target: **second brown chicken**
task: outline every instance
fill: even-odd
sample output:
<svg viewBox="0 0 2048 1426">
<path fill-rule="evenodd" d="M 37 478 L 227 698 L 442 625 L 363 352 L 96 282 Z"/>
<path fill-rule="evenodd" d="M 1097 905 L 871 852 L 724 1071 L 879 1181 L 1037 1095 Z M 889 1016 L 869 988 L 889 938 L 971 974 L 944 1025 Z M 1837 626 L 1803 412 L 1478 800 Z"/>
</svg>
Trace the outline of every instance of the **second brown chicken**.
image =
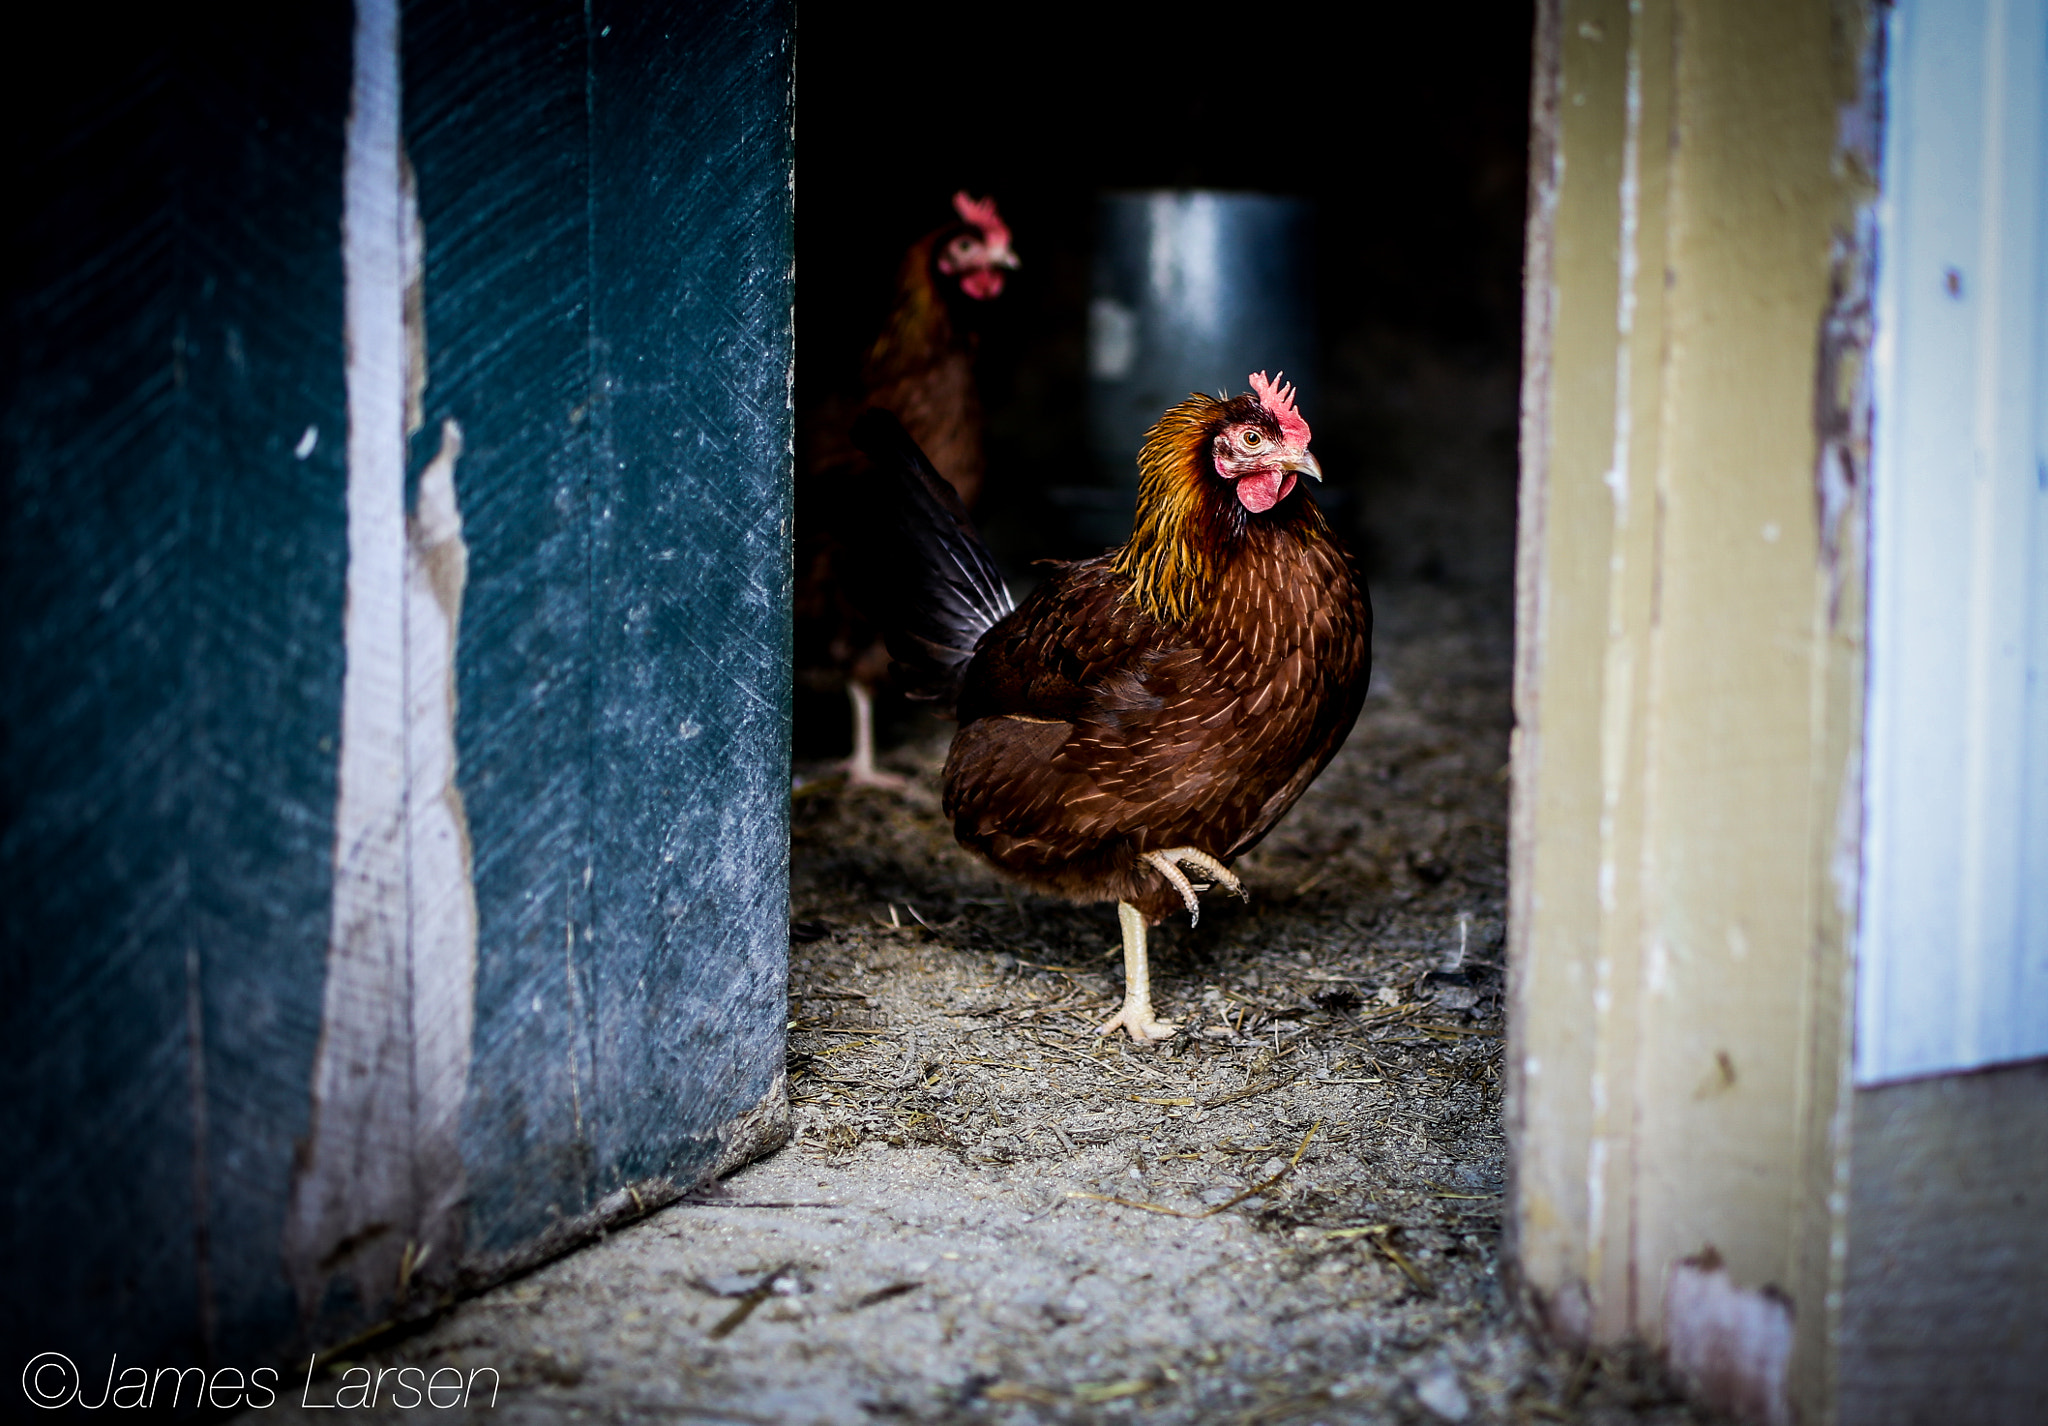
<svg viewBox="0 0 2048 1426">
<path fill-rule="evenodd" d="M 852 714 L 853 749 L 843 768 L 852 785 L 900 789 L 904 780 L 877 767 L 874 723 L 875 695 L 889 662 L 872 629 L 847 606 L 839 586 L 838 511 L 865 461 L 851 441 L 851 427 L 861 411 L 872 405 L 895 415 L 967 508 L 974 506 L 984 477 L 983 413 L 975 376 L 982 313 L 1003 292 L 1009 275 L 1020 264 L 994 198 L 974 199 L 962 190 L 952 200 L 957 219 L 927 233 L 910 246 L 898 266 L 894 300 L 860 367 L 858 398 L 828 398 L 808 415 L 797 505 L 795 640 L 799 675 L 835 684 L 843 679 Z"/>
</svg>

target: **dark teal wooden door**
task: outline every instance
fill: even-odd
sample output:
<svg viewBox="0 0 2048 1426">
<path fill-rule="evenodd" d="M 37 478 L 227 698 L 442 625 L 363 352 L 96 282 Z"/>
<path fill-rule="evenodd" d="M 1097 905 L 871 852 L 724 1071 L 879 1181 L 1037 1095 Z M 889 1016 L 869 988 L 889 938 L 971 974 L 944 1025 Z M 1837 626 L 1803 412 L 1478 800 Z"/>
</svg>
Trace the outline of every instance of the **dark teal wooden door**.
<svg viewBox="0 0 2048 1426">
<path fill-rule="evenodd" d="M 0 683 L 0 1021 L 8 1043 L 0 1127 L 10 1148 L 4 1337 L 17 1359 L 64 1351 L 91 1385 L 109 1362 L 253 1364 L 423 1307 L 572 1243 L 776 1142 L 784 1119 L 791 294 L 789 4 L 480 7 L 368 0 L 255 20 L 164 12 L 125 27 L 47 17 L 9 49 L 10 194 L 0 598 L 8 674 Z"/>
</svg>

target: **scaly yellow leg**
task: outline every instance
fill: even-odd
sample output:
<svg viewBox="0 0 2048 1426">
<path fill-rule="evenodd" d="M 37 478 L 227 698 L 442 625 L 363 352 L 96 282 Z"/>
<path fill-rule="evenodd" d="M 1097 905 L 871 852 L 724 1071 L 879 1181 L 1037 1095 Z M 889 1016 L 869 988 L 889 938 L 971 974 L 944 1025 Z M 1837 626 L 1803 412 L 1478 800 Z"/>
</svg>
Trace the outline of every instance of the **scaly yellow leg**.
<svg viewBox="0 0 2048 1426">
<path fill-rule="evenodd" d="M 881 770 L 876 766 L 872 691 L 857 679 L 849 678 L 847 687 L 853 715 L 854 744 L 852 753 L 844 765 L 849 786 L 872 787 L 892 791 L 902 791 L 908 787 L 908 779 Z"/>
<path fill-rule="evenodd" d="M 1124 1002 L 1119 1012 L 1100 1027 L 1098 1034 L 1109 1034 L 1121 1025 L 1134 1042 L 1142 1045 L 1170 1039 L 1177 1031 L 1177 1025 L 1155 1019 L 1151 1003 L 1147 949 L 1148 926 L 1145 917 L 1130 903 L 1118 902 L 1118 910 L 1123 942 L 1126 985 Z"/>
</svg>

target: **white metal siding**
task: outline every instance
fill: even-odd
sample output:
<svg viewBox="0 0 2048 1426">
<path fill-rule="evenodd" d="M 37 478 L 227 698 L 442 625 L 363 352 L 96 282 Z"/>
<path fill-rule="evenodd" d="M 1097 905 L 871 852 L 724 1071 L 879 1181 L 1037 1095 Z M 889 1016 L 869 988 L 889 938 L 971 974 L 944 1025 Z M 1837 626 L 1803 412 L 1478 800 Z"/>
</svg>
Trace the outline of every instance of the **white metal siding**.
<svg viewBox="0 0 2048 1426">
<path fill-rule="evenodd" d="M 1856 1081 L 1868 1084 L 2048 1055 L 2048 0 L 1907 0 L 1891 13 L 1876 367 L 1864 880 L 1857 980 Z"/>
</svg>

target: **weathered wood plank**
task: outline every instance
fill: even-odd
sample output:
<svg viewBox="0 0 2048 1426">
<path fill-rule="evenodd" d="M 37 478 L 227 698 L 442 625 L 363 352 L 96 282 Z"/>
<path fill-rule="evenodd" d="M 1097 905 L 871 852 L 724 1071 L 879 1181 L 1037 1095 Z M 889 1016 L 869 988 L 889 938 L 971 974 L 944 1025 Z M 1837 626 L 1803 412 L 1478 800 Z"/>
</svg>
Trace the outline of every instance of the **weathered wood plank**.
<svg viewBox="0 0 2048 1426">
<path fill-rule="evenodd" d="M 275 1251 L 293 1142 L 304 1126 L 329 878 L 341 559 L 339 136 L 348 86 L 348 7 L 314 5 L 271 16 L 137 15 L 114 27 L 99 17 L 48 11 L 10 47 L 10 209 L 6 507 L 0 575 L 9 675 L 0 699 L 6 829 L 0 836 L 8 1056 L 4 1129 L 13 1157 L 5 1259 L 36 1292 L 8 1295 L 5 1340 L 86 1358 L 150 1350 L 199 1358 L 273 1340 L 283 1298 Z"/>
<path fill-rule="evenodd" d="M 260 23 L 168 16 L 108 35 L 81 23 L 15 51 L 38 72 L 10 93 L 71 97 L 10 107 L 16 233 L 8 282 L 7 459 L 0 598 L 11 676 L 0 693 L 5 1020 L 10 1262 L 39 1292 L 9 1297 L 3 1335 L 26 1354 L 257 1362 L 302 1339 L 326 1341 L 532 1258 L 768 1142 L 782 1108 L 787 806 L 791 12 L 785 3 L 650 19 L 567 4 L 506 17 L 425 0 L 408 8 L 327 6 Z M 412 257 L 395 130 L 402 54 L 404 134 L 424 222 L 424 336 L 401 311 Z M 363 827 L 340 816 L 347 792 L 407 821 L 393 858 L 362 867 Z M 357 50 L 382 64 L 375 164 L 343 174 L 367 141 Z M 396 443 L 422 350 L 426 391 L 407 479 Z M 380 755 L 350 758 L 343 706 L 372 708 Z M 381 562 L 356 557 L 364 495 L 382 503 Z M 335 890 L 338 865 L 378 926 L 366 940 Z M 357 270 L 364 224 L 387 227 L 374 274 Z M 450 473 L 444 416 L 468 433 Z M 466 1189 L 460 1246 L 439 1236 Z"/>
<path fill-rule="evenodd" d="M 592 1168 L 584 1098 L 592 1094 L 590 997 L 582 938 L 588 929 L 593 695 L 589 476 L 594 460 L 585 56 L 586 18 L 580 3 L 531 7 L 512 17 L 449 4 L 415 3 L 406 10 L 407 145 L 418 180 L 425 244 L 426 418 L 414 463 L 424 465 L 444 417 L 462 422 L 466 448 L 455 479 L 471 556 L 458 661 L 458 776 L 470 818 L 480 923 L 473 1053 L 464 1137 L 471 1196 L 470 1249 L 499 1252 L 591 1207 Z"/>
<path fill-rule="evenodd" d="M 733 1120 L 767 1101 L 779 1107 L 787 949 L 788 559 L 792 267 L 790 7 L 776 0 L 734 7 L 703 3 L 662 14 L 631 4 L 598 4 L 592 53 L 593 201 L 594 330 L 604 392 L 593 564 L 606 607 L 596 620 L 600 718 L 596 726 L 596 983 L 600 1182 L 605 1189 L 646 1176 L 696 1175 L 717 1161 Z"/>
<path fill-rule="evenodd" d="M 472 562 L 459 665 L 461 782 L 471 822 L 481 918 L 475 1049 L 466 1132 L 473 1252 L 499 1258 L 637 1179 L 699 1176 L 718 1158 L 719 1127 L 769 1094 L 780 1063 L 785 899 L 790 158 L 786 10 L 640 19 L 565 7 L 501 28 L 446 5 L 416 4 L 407 13 L 408 141 L 420 185 L 426 245 L 427 426 L 452 415 L 468 434 L 457 482 Z M 664 859 L 681 846 L 711 847 L 712 857 Z M 693 453 L 684 429 L 713 437 Z"/>
<path fill-rule="evenodd" d="M 224 1362 L 271 1348 L 290 1299 L 277 1271 L 283 1183 L 307 1126 L 306 1077 L 318 1027 L 321 949 L 331 885 L 340 596 L 344 571 L 339 257 L 334 240 L 341 194 L 334 126 L 346 112 L 348 6 L 322 5 L 244 25 L 231 14 L 180 39 L 193 66 L 187 162 L 219 168 L 219 180 L 190 185 L 182 217 L 194 296 L 184 360 L 189 376 L 183 477 L 194 497 L 186 675 L 191 721 L 189 819 L 181 832 L 191 867 L 188 953 L 196 953 L 204 1015 L 207 1163 L 208 1347 Z"/>
</svg>

